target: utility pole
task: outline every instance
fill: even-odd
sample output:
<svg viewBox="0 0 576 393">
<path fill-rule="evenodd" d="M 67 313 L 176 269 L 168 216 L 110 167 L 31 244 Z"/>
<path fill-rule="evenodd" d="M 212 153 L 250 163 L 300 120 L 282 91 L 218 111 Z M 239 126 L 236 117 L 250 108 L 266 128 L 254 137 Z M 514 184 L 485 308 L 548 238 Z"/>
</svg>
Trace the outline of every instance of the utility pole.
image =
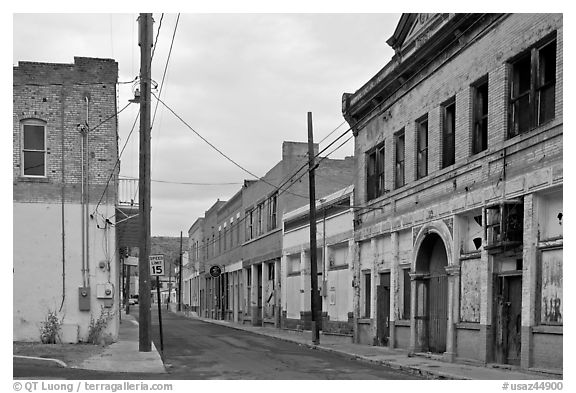
<svg viewBox="0 0 576 393">
<path fill-rule="evenodd" d="M 309 209 L 310 231 L 310 242 L 311 286 L 311 303 L 312 325 L 312 340 L 313 344 L 318 345 L 320 341 L 319 331 L 321 322 L 321 304 L 318 298 L 318 280 L 317 263 L 316 220 L 315 197 L 315 159 L 313 138 L 312 113 L 308 111 L 308 142 L 309 164 L 309 195 L 310 205 Z"/>
<path fill-rule="evenodd" d="M 178 311 L 181 311 L 182 299 L 182 262 L 183 264 L 182 257 L 182 241 L 183 233 L 181 230 L 180 241 L 180 252 L 179 269 L 179 273 L 178 278 L 179 276 L 178 297 L 179 297 L 178 302 Z"/>
<path fill-rule="evenodd" d="M 140 139 L 139 162 L 139 215 L 141 219 L 140 234 L 139 267 L 139 352 L 151 352 L 151 292 L 149 263 L 150 247 L 150 214 L 151 208 L 150 199 L 150 145 L 151 123 L 150 119 L 151 99 L 151 50 L 153 43 L 153 21 L 151 13 L 141 13 L 138 19 L 139 25 L 139 43 L 141 54 L 140 83 L 141 98 L 140 105 Z"/>
</svg>

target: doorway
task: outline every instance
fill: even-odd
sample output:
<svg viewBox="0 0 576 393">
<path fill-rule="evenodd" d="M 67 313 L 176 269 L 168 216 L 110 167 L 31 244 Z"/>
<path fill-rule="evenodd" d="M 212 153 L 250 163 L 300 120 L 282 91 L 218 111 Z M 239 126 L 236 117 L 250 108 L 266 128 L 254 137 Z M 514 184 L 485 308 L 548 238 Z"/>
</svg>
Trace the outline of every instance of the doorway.
<svg viewBox="0 0 576 393">
<path fill-rule="evenodd" d="M 519 273 L 509 275 L 500 275 L 496 278 L 495 317 L 495 332 L 496 336 L 495 345 L 495 361 L 501 364 L 520 365 L 521 355 L 521 325 L 522 277 Z"/>
<path fill-rule="evenodd" d="M 390 331 L 389 327 L 390 313 L 390 273 L 382 273 L 380 276 L 380 283 L 377 287 L 377 344 L 381 346 L 386 346 L 389 342 Z"/>
<path fill-rule="evenodd" d="M 423 292 L 419 292 L 423 299 L 418 300 L 423 306 L 423 310 L 416 310 L 423 323 L 417 325 L 417 336 L 421 338 L 420 344 L 421 350 L 434 353 L 442 353 L 446 352 L 448 313 L 448 280 L 446 270 L 448 263 L 445 245 L 441 237 L 435 233 L 430 233 L 424 239 L 418 251 L 416 263 L 416 271 L 423 275 Z"/>
</svg>

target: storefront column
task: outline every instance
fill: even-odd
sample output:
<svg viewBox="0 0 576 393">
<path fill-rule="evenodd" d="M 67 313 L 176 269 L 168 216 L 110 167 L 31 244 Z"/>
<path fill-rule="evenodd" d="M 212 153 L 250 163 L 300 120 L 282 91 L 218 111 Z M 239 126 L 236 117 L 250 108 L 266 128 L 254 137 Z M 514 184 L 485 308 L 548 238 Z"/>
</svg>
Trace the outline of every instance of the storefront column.
<svg viewBox="0 0 576 393">
<path fill-rule="evenodd" d="M 282 295 L 281 297 L 282 282 L 281 278 L 283 277 L 281 268 L 282 266 L 281 259 L 276 259 L 274 263 L 275 264 L 274 269 L 275 269 L 274 280 L 274 305 L 275 311 L 274 309 L 275 320 L 274 325 L 277 329 L 281 327 L 281 318 L 282 310 L 281 303 Z"/>
<path fill-rule="evenodd" d="M 456 355 L 456 342 L 455 325 L 458 321 L 459 301 L 459 295 L 458 290 L 460 286 L 459 284 L 460 274 L 460 265 L 450 265 L 445 268 L 448 276 L 448 311 L 446 351 L 444 354 L 444 359 L 450 362 L 454 362 Z"/>
<path fill-rule="evenodd" d="M 250 266 L 251 270 L 251 305 L 250 303 L 251 311 L 251 325 L 256 326 L 259 318 L 258 301 L 258 269 L 256 264 L 253 264 Z"/>
<path fill-rule="evenodd" d="M 395 322 L 396 320 L 396 312 L 398 301 L 398 297 L 401 296 L 399 289 L 399 239 L 398 232 L 391 232 L 391 249 L 392 261 L 391 265 L 390 300 L 389 335 L 388 348 L 395 348 L 396 336 Z"/>
</svg>

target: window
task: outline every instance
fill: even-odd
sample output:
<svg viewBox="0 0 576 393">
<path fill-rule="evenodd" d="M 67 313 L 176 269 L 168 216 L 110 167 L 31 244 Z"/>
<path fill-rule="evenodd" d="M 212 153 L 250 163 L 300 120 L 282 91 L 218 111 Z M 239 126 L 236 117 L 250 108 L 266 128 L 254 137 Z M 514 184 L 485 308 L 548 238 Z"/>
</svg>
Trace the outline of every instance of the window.
<svg viewBox="0 0 576 393">
<path fill-rule="evenodd" d="M 273 263 L 269 263 L 268 266 L 268 279 L 269 281 L 273 281 L 275 276 L 275 264 Z"/>
<path fill-rule="evenodd" d="M 455 160 L 455 111 L 456 109 L 454 97 L 450 101 L 444 104 L 442 112 L 443 117 L 442 136 L 443 149 L 442 150 L 442 169 L 454 164 Z"/>
<path fill-rule="evenodd" d="M 364 295 L 364 313 L 363 317 L 366 318 L 370 318 L 371 312 L 371 273 L 365 273 L 364 276 L 364 284 L 365 288 Z"/>
<path fill-rule="evenodd" d="M 472 125 L 472 154 L 476 154 L 487 149 L 488 131 L 488 78 L 486 77 L 472 87 L 473 124 Z"/>
<path fill-rule="evenodd" d="M 223 238 L 223 233 L 221 228 L 219 228 L 218 233 L 217 241 L 218 245 L 218 254 L 221 254 L 222 250 L 222 244 L 224 239 Z"/>
<path fill-rule="evenodd" d="M 395 188 L 399 188 L 405 185 L 405 134 L 403 129 L 395 135 Z"/>
<path fill-rule="evenodd" d="M 384 184 L 384 160 L 385 156 L 384 147 L 384 143 L 372 150 L 368 152 L 366 156 L 367 160 L 367 200 L 371 200 L 383 195 L 385 191 Z"/>
<path fill-rule="evenodd" d="M 428 115 L 418 121 L 417 122 L 417 143 L 416 162 L 417 166 L 416 177 L 418 179 L 425 177 L 428 173 Z"/>
<path fill-rule="evenodd" d="M 257 207 L 257 219 L 256 236 L 258 236 L 264 233 L 263 219 L 264 219 L 263 215 L 264 207 L 264 203 L 260 203 Z"/>
<path fill-rule="evenodd" d="M 246 212 L 246 230 L 245 239 L 246 241 L 251 240 L 254 236 L 254 231 L 253 233 L 254 227 L 254 210 L 249 210 L 251 211 Z"/>
<path fill-rule="evenodd" d="M 539 313 L 539 324 L 546 325 L 563 325 L 563 251 L 561 247 L 554 249 L 545 249 L 540 251 L 538 271 L 537 275 L 539 295 L 538 303 Z"/>
<path fill-rule="evenodd" d="M 556 59 L 556 41 L 555 39 L 540 46 L 533 48 L 511 64 L 510 113 L 510 120 L 509 137 L 513 137 L 528 131 L 554 118 L 555 110 Z"/>
<path fill-rule="evenodd" d="M 276 228 L 277 226 L 277 194 L 275 194 L 269 199 L 268 206 L 268 230 L 272 230 Z"/>
<path fill-rule="evenodd" d="M 410 298 L 411 294 L 411 291 L 410 270 L 408 267 L 407 269 L 403 269 L 403 304 L 402 315 L 401 319 L 406 320 L 410 319 L 411 302 Z"/>
<path fill-rule="evenodd" d="M 36 120 L 28 120 L 22 123 L 22 174 L 25 176 L 33 176 L 42 177 L 46 176 L 46 127 L 43 122 Z"/>
</svg>

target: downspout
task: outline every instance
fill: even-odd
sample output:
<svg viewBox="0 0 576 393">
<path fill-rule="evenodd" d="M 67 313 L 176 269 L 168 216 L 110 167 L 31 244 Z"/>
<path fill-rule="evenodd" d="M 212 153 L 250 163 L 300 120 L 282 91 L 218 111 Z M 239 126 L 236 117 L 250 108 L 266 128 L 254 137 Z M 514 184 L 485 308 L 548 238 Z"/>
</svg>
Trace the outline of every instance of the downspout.
<svg viewBox="0 0 576 393">
<path fill-rule="evenodd" d="M 89 128 L 88 124 L 89 114 L 89 98 L 87 94 L 85 98 L 86 104 L 86 187 L 85 194 L 86 192 L 85 213 L 85 223 L 86 227 L 85 231 L 86 235 L 86 276 L 87 286 L 90 286 L 90 267 L 89 260 L 90 262 L 89 247 L 89 228 L 90 224 L 89 220 L 89 216 L 90 190 L 89 192 L 90 184 L 90 178 L 89 174 L 90 169 L 89 160 L 90 162 L 89 139 Z"/>
<path fill-rule="evenodd" d="M 79 124 L 79 130 L 81 134 L 81 237 L 81 241 L 82 277 L 83 287 L 86 287 L 86 275 L 85 260 L 86 262 L 85 253 L 85 213 L 85 194 L 84 185 L 85 181 L 84 176 L 85 171 L 84 164 L 84 154 L 85 134 L 85 130 L 84 126 Z"/>
<path fill-rule="evenodd" d="M 65 300 L 65 268 L 66 264 L 65 249 L 65 152 L 65 118 L 64 112 L 65 104 L 65 99 L 64 95 L 65 89 L 64 84 L 61 87 L 61 93 L 60 97 L 61 101 L 61 177 L 62 181 L 61 190 L 61 224 L 62 258 L 62 300 L 59 311 L 61 313 Z"/>
</svg>

